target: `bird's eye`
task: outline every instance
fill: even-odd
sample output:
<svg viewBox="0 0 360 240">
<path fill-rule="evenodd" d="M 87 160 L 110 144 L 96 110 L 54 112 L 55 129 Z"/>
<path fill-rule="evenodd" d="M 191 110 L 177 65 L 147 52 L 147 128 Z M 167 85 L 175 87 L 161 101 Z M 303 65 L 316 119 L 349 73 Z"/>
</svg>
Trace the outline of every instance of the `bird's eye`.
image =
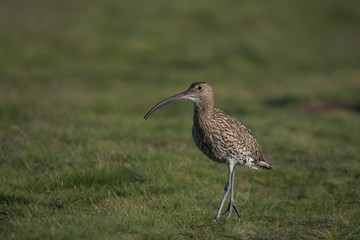
<svg viewBox="0 0 360 240">
<path fill-rule="evenodd" d="M 202 90 L 202 87 L 200 86 L 197 87 L 198 90 Z"/>
</svg>

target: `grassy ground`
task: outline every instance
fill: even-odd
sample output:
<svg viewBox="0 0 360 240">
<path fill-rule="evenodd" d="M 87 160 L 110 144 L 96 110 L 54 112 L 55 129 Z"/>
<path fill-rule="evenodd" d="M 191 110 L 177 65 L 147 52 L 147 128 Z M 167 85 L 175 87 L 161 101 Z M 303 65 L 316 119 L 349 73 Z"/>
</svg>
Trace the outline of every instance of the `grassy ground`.
<svg viewBox="0 0 360 240">
<path fill-rule="evenodd" d="M 0 10 L 0 239 L 187 239 L 360 239 L 360 134 L 360 34 L 359 30 L 360 18 L 358 1 L 188 1 L 4 1 Z M 188 88 L 189 84 L 196 81 L 210 81 L 215 90 L 215 105 L 246 123 L 253 131 L 273 167 L 273 171 L 256 171 L 238 167 L 235 180 L 235 198 L 243 216 L 240 220 L 235 215 L 216 224 L 212 222 L 220 202 L 227 177 L 227 167 L 210 161 L 196 148 L 191 139 L 192 104 L 185 101 L 166 106 L 145 122 L 141 117 L 158 101 Z"/>
</svg>

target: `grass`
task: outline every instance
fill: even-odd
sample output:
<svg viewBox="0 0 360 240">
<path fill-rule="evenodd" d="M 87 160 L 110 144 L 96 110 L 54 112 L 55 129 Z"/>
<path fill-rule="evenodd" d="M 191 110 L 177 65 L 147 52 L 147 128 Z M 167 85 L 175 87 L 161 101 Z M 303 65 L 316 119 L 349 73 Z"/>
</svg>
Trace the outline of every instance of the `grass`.
<svg viewBox="0 0 360 240">
<path fill-rule="evenodd" d="M 286 1 L 109 1 L 100 1 L 39 1 L 30 4 L 26 1 L 5 1 L 0 9 L 0 220 L 0 239 L 301 239 L 360 239 L 360 182 L 359 131 L 360 92 L 359 5 L 356 1 L 339 2 L 334 0 L 290 2 Z M 158 101 L 186 89 L 194 81 L 210 81 L 215 90 L 215 105 L 246 123 L 253 131 L 273 167 L 273 171 L 258 171 L 237 167 L 235 182 L 235 198 L 243 217 L 222 218 L 220 225 L 212 222 L 222 196 L 227 176 L 226 166 L 213 163 L 197 150 L 191 139 L 192 104 L 185 101 L 166 106 L 145 122 L 141 117 Z"/>
</svg>

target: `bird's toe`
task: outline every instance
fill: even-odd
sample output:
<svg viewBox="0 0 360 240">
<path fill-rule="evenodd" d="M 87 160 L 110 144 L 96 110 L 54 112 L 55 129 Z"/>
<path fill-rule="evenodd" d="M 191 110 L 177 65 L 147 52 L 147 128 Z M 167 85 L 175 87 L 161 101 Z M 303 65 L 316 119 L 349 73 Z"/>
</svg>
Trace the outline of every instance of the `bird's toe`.
<svg viewBox="0 0 360 240">
<path fill-rule="evenodd" d="M 218 223 L 220 223 L 219 218 L 215 217 L 213 220 L 213 222 Z"/>
</svg>

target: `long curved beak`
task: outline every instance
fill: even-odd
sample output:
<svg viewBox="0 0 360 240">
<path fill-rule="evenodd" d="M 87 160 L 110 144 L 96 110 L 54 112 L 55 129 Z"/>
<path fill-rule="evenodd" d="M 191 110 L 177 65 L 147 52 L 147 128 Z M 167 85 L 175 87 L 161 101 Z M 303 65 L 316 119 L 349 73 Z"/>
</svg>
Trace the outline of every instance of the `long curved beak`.
<svg viewBox="0 0 360 240">
<path fill-rule="evenodd" d="M 153 107 L 144 117 L 145 120 L 147 120 L 151 114 L 161 107 L 169 103 L 182 99 L 187 98 L 189 93 L 188 91 L 184 91 L 184 92 L 178 94 L 174 96 L 168 98 L 162 101 Z"/>
</svg>

